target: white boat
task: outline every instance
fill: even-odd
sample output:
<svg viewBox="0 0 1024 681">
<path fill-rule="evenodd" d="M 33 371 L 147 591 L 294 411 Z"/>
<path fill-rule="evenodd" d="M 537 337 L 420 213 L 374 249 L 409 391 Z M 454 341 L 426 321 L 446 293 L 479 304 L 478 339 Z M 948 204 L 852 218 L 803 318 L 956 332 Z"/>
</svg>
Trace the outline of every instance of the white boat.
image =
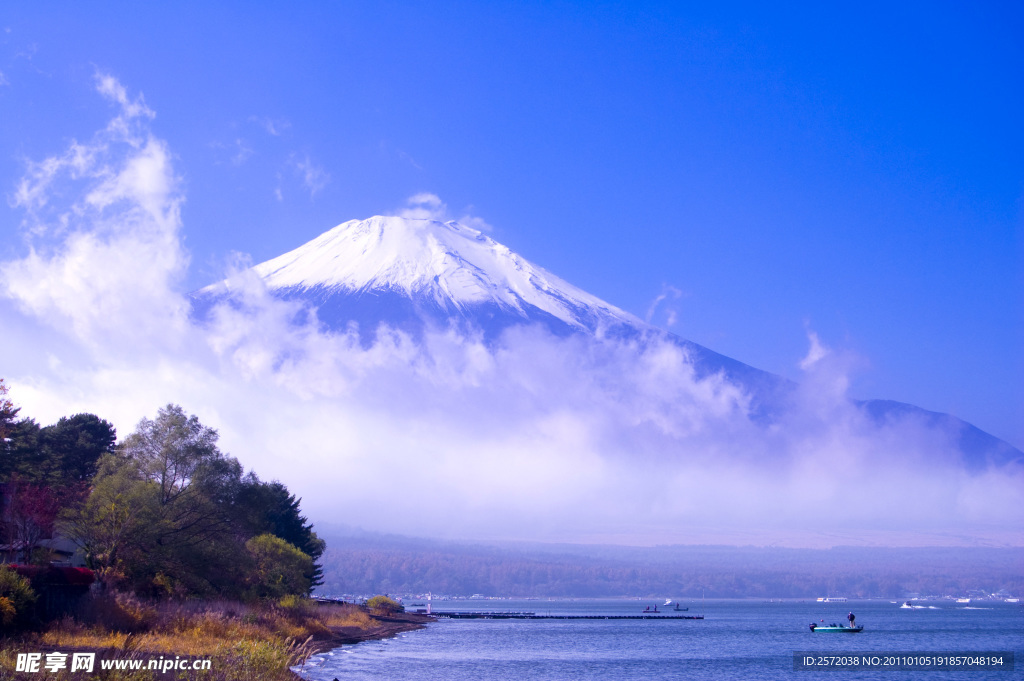
<svg viewBox="0 0 1024 681">
<path fill-rule="evenodd" d="M 971 599 L 969 598 L 957 598 L 956 601 L 958 603 L 962 603 L 967 604 L 971 603 Z"/>
<path fill-rule="evenodd" d="M 668 606 L 666 605 L 670 605 L 674 602 L 671 599 L 667 599 L 663 605 Z"/>
<path fill-rule="evenodd" d="M 1007 598 L 1006 597 L 1005 602 L 1010 603 L 1019 603 L 1020 599 L 1018 598 Z"/>
<path fill-rule="evenodd" d="M 829 603 L 845 603 L 848 599 L 845 597 L 818 597 L 817 600 L 818 602 Z"/>
</svg>

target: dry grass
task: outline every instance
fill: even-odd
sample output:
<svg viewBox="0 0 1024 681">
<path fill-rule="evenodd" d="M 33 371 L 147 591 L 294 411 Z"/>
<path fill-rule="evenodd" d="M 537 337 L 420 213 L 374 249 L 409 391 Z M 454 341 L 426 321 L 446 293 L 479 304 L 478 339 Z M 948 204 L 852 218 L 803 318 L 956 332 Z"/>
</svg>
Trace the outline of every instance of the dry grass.
<svg viewBox="0 0 1024 681">
<path fill-rule="evenodd" d="M 171 672 L 154 676 L 152 672 L 99 671 L 86 675 L 42 672 L 49 679 L 64 681 L 77 677 L 105 681 L 141 681 L 145 679 L 204 679 L 210 681 L 295 681 L 289 667 L 302 663 L 318 649 L 336 646 L 340 635 L 350 639 L 376 630 L 382 623 L 357 606 L 340 604 L 321 604 L 294 599 L 272 604 L 247 604 L 224 601 L 190 601 L 178 603 L 145 603 L 127 595 L 93 597 L 75 618 L 68 617 L 50 624 L 45 630 L 12 638 L 0 638 L 0 680 L 39 678 L 40 674 L 15 674 L 15 661 L 17 652 L 98 651 L 97 659 L 155 659 L 162 656 L 213 660 L 210 672 Z"/>
</svg>

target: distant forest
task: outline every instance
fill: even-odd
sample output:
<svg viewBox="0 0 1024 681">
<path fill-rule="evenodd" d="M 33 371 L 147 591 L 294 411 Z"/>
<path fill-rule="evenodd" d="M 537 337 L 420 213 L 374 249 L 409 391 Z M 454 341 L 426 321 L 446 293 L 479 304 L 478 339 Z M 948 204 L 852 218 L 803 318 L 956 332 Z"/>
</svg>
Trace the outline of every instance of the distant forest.
<svg viewBox="0 0 1024 681">
<path fill-rule="evenodd" d="M 843 547 L 824 550 L 710 546 L 677 546 L 646 548 L 603 546 L 456 543 L 361 533 L 334 537 L 327 531 L 330 547 L 323 556 L 323 585 L 317 590 L 324 594 L 417 593 L 527 597 L 701 597 L 809 598 L 827 596 L 901 598 L 913 593 L 924 595 L 963 595 L 974 592 L 992 593 L 1003 590 L 1018 596 L 1024 589 L 1024 548 L 873 548 Z"/>
</svg>

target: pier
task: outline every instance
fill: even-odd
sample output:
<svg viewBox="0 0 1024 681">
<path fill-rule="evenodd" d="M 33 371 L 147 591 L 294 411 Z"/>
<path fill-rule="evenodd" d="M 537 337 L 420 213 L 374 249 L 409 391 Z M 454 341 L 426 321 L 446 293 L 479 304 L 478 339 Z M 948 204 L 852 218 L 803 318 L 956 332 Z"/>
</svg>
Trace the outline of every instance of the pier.
<svg viewBox="0 0 1024 681">
<path fill-rule="evenodd" d="M 437 618 L 460 619 L 510 619 L 533 620 L 704 620 L 704 615 L 664 615 L 655 613 L 632 615 L 544 615 L 528 612 L 441 612 L 435 611 L 430 614 Z"/>
</svg>

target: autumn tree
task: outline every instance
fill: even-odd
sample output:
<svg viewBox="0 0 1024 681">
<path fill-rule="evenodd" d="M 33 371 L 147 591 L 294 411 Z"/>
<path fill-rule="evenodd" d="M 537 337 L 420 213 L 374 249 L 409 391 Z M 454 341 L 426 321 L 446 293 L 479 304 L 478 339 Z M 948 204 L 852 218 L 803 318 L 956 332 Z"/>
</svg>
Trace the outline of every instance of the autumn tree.
<svg viewBox="0 0 1024 681">
<path fill-rule="evenodd" d="M 2 486 L 6 498 L 2 521 L 5 537 L 8 543 L 20 553 L 22 561 L 34 562 L 33 551 L 40 540 L 49 538 L 53 535 L 54 525 L 63 504 L 57 493 L 49 486 L 27 483 L 16 477 Z M 48 556 L 40 556 L 39 561 L 48 562 Z"/>
</svg>

